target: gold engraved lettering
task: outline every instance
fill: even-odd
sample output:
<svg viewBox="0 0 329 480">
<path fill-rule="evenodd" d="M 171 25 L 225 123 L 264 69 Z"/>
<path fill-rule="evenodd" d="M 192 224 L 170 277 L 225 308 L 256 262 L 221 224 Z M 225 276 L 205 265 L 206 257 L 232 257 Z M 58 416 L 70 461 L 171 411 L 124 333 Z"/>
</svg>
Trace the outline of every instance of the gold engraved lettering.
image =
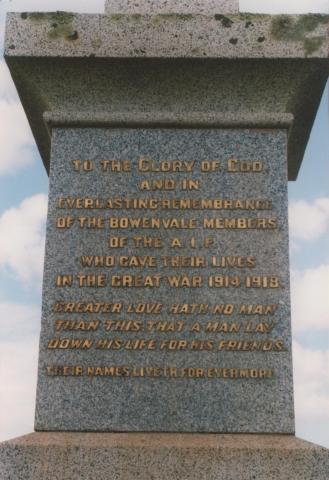
<svg viewBox="0 0 329 480">
<path fill-rule="evenodd" d="M 239 333 L 240 329 L 241 329 L 241 325 L 234 322 L 233 323 L 223 322 L 208 322 L 205 327 L 205 331 L 207 332 L 218 333 Z"/>
<path fill-rule="evenodd" d="M 186 315 L 195 314 L 204 314 L 208 313 L 209 309 L 209 305 L 207 304 L 174 304 L 170 306 L 168 310 L 170 314 L 182 314 Z"/>
<path fill-rule="evenodd" d="M 232 314 L 234 310 L 234 305 L 232 304 L 216 304 L 213 309 L 212 313 L 214 314 L 227 315 L 232 315 Z"/>
<path fill-rule="evenodd" d="M 55 339 L 51 339 L 48 343 L 48 349 L 90 349 L 93 343 L 93 341 L 89 339 L 83 339 L 77 338 L 79 339 L 69 338 L 53 338 Z"/>
<path fill-rule="evenodd" d="M 73 283 L 73 275 L 57 275 L 56 282 L 56 287 L 71 287 Z"/>
<path fill-rule="evenodd" d="M 159 303 L 150 304 L 146 303 L 139 303 L 135 305 L 133 304 L 129 304 L 127 308 L 127 313 L 144 314 L 160 314 L 162 310 L 163 304 Z"/>
<path fill-rule="evenodd" d="M 70 228 L 73 224 L 74 222 L 74 218 L 71 216 L 67 216 L 65 217 L 61 217 L 57 218 L 56 223 L 56 227 L 59 229 L 66 229 Z"/>
<path fill-rule="evenodd" d="M 131 350 L 135 351 L 146 350 L 156 350 L 156 340 L 152 339 L 138 339 L 132 340 L 110 339 L 99 339 L 96 344 L 96 349 L 100 349 L 117 350 Z"/>
<path fill-rule="evenodd" d="M 254 304 L 256 305 L 250 304 L 241 304 L 239 308 L 239 312 L 237 312 L 241 315 L 273 315 L 277 309 L 278 306 L 274 304 L 275 305 L 264 305 Z"/>
<path fill-rule="evenodd" d="M 136 248 L 162 248 L 163 246 L 162 240 L 161 238 L 153 237 L 132 237 L 132 239 Z"/>
<path fill-rule="evenodd" d="M 213 350 L 214 346 L 214 342 L 211 340 L 194 340 L 190 343 L 189 348 L 191 350 L 205 351 L 209 351 Z"/>
<path fill-rule="evenodd" d="M 214 172 L 220 170 L 220 161 L 216 160 L 217 161 L 202 161 L 201 164 L 201 172 Z"/>
<path fill-rule="evenodd" d="M 79 224 L 80 228 L 95 229 L 104 229 L 105 227 L 105 219 L 102 217 L 78 217 Z"/>
<path fill-rule="evenodd" d="M 149 287 L 156 288 L 160 287 L 161 275 L 152 275 L 154 276 L 149 275 L 145 276 L 139 275 L 115 275 L 111 277 L 111 287 L 123 287 L 127 288 L 134 287 Z"/>
<path fill-rule="evenodd" d="M 78 209 L 100 210 L 104 209 L 115 210 L 190 210 L 245 210 L 249 211 L 264 210 L 273 210 L 272 200 L 266 199 L 235 199 L 209 198 L 205 199 L 197 198 L 131 198 L 124 197 L 106 198 L 76 197 L 72 197 L 59 197 L 57 201 L 57 209 Z M 162 186 L 169 190 L 173 190 L 173 183 L 159 183 L 154 184 L 158 189 Z M 147 181 L 143 184 L 146 190 L 151 190 L 153 184 Z M 196 181 L 190 181 L 194 183 L 188 183 L 187 188 L 190 184 L 194 191 L 197 187 Z"/>
<path fill-rule="evenodd" d="M 183 321 L 174 322 L 172 321 L 148 321 L 147 324 L 147 331 L 152 332 L 181 332 L 183 331 L 185 326 L 185 322 Z"/>
<path fill-rule="evenodd" d="M 238 173 L 236 172 L 245 173 L 258 173 L 263 171 L 264 170 L 263 163 L 259 161 L 241 161 L 234 159 L 229 159 L 227 162 L 227 171 L 229 172 Z"/>
<path fill-rule="evenodd" d="M 73 163 L 73 167 L 76 172 L 81 172 L 79 171 L 88 172 L 93 170 L 93 162 L 90 160 L 80 161 L 82 160 L 75 160 L 71 163 Z"/>
<path fill-rule="evenodd" d="M 103 172 L 130 172 L 131 170 L 131 162 L 128 160 L 102 160 L 101 162 L 100 160 L 101 170 Z"/>
<path fill-rule="evenodd" d="M 195 322 L 192 326 L 191 328 L 191 332 L 201 332 L 201 326 L 199 322 Z"/>
<path fill-rule="evenodd" d="M 258 341 L 249 340 L 251 341 L 241 340 L 221 340 L 218 345 L 218 350 L 227 351 L 237 351 L 244 352 L 242 351 L 263 352 L 280 352 L 285 350 L 284 343 L 282 340 L 274 340 Z"/>
<path fill-rule="evenodd" d="M 96 256 L 90 255 L 92 256 L 81 256 L 80 259 L 81 263 L 83 267 L 113 267 L 115 264 L 115 257 L 113 256 Z"/>
<path fill-rule="evenodd" d="M 78 313 L 82 314 L 105 313 L 120 313 L 123 307 L 122 303 L 117 303 L 95 302 L 71 302 L 59 301 L 54 304 L 53 309 L 54 313 Z"/>
<path fill-rule="evenodd" d="M 100 288 L 105 287 L 106 283 L 106 275 L 102 274 L 99 275 L 95 274 L 86 274 L 88 275 L 83 274 L 79 274 L 77 275 L 78 281 L 78 285 L 80 288 L 85 287 L 89 287 Z"/>
<path fill-rule="evenodd" d="M 275 276 L 247 276 L 245 280 L 245 286 L 248 288 L 279 288 L 281 287 L 279 277 Z"/>
<path fill-rule="evenodd" d="M 193 190 L 200 190 L 200 182 L 199 180 L 183 179 L 180 185 L 181 189 L 185 191 L 188 190 L 192 191 Z"/>
<path fill-rule="evenodd" d="M 164 267 L 184 268 L 188 267 L 192 268 L 196 268 L 205 267 L 206 265 L 206 258 L 204 257 L 197 257 L 199 256 L 193 257 L 176 256 L 174 257 L 161 257 L 162 263 Z"/>
<path fill-rule="evenodd" d="M 277 218 L 231 218 L 217 217 L 215 218 L 203 218 L 203 225 L 204 229 L 256 229 L 263 230 L 269 229 L 269 230 L 277 228 Z"/>
<path fill-rule="evenodd" d="M 160 343 L 160 350 L 186 350 L 188 346 L 188 342 L 185 340 L 176 340 L 172 339 L 174 340 L 162 340 Z"/>
<path fill-rule="evenodd" d="M 155 190 L 164 191 L 172 191 L 176 189 L 176 182 L 173 180 L 169 179 L 166 179 L 162 180 L 148 180 L 150 181 L 145 180 L 140 183 L 139 188 L 140 190 L 145 191 L 157 191 Z"/>
<path fill-rule="evenodd" d="M 247 333 L 269 333 L 273 330 L 275 326 L 275 322 L 268 323 L 270 322 L 259 322 L 261 323 L 255 322 L 249 322 L 245 325 L 244 330 Z"/>
<path fill-rule="evenodd" d="M 110 237 L 108 243 L 109 248 L 122 248 L 126 246 L 128 241 L 128 238 L 126 237 Z"/>
<path fill-rule="evenodd" d="M 256 263 L 256 258 L 251 256 L 247 257 L 236 256 L 221 257 L 217 257 L 213 256 L 212 258 L 211 256 L 211 266 L 215 267 L 224 268 L 236 267 L 243 268 L 251 268 L 255 267 Z"/>
<path fill-rule="evenodd" d="M 152 256 L 130 256 L 132 257 L 124 256 L 120 256 L 119 259 L 119 265 L 123 267 L 155 267 L 157 266 L 157 262 L 156 257 Z"/>
<path fill-rule="evenodd" d="M 104 324 L 105 326 L 105 331 L 114 331 L 125 332 L 130 331 L 137 332 L 142 330 L 142 322 L 139 321 L 129 320 L 128 321 L 124 320 L 115 321 L 111 320 L 105 320 Z"/>
<path fill-rule="evenodd" d="M 197 220 L 194 218 L 158 218 L 140 217 L 136 218 L 120 217 L 109 217 L 109 228 L 112 229 L 179 229 L 193 229 L 197 228 Z"/>
<path fill-rule="evenodd" d="M 167 279 L 168 282 L 171 287 L 179 288 L 183 287 L 192 288 L 198 288 L 202 286 L 203 282 L 203 280 L 201 276 L 189 276 L 186 275 L 182 276 L 168 276 Z"/>
<path fill-rule="evenodd" d="M 84 367 L 77 365 L 69 366 L 63 365 L 50 365 L 46 367 L 46 372 L 48 376 L 82 376 L 84 373 Z"/>
<path fill-rule="evenodd" d="M 103 209 L 105 205 L 102 200 L 98 198 L 80 197 L 60 197 L 58 200 L 57 205 L 59 209 Z"/>
<path fill-rule="evenodd" d="M 46 367 L 46 372 L 48 376 L 79 376 L 86 375 L 92 377 L 137 377 L 144 378 L 148 377 L 157 378 L 193 378 L 198 379 L 202 378 L 226 380 L 243 379 L 271 379 L 274 375 L 274 370 L 263 368 L 228 368 L 210 367 L 206 368 L 202 367 L 187 367 L 183 368 L 172 366 L 139 366 L 117 365 L 110 365 L 106 366 L 102 365 L 89 366 L 85 367 L 78 365 L 50 365 Z"/>
<path fill-rule="evenodd" d="M 95 331 L 98 329 L 100 322 L 99 320 L 91 320 L 87 321 L 79 320 L 56 320 L 55 323 L 55 329 L 57 332 L 62 331 Z"/>
<path fill-rule="evenodd" d="M 196 161 L 181 161 L 177 160 L 169 161 L 163 161 L 157 162 L 149 157 L 143 156 L 138 159 L 138 170 L 143 173 L 158 172 L 169 173 L 167 172 L 179 173 L 192 172 Z"/>
<path fill-rule="evenodd" d="M 125 377 L 129 376 L 129 367 L 125 366 L 101 366 L 95 367 L 89 366 L 87 369 L 87 375 L 93 377 L 103 376 L 108 377 Z"/>
<path fill-rule="evenodd" d="M 175 237 L 171 239 L 171 248 L 182 248 L 182 245 L 181 240 Z"/>
<path fill-rule="evenodd" d="M 223 288 L 234 287 L 236 288 L 241 286 L 241 278 L 238 276 L 218 275 L 214 275 L 216 276 L 209 276 L 208 279 L 208 286 L 212 288 Z"/>
</svg>

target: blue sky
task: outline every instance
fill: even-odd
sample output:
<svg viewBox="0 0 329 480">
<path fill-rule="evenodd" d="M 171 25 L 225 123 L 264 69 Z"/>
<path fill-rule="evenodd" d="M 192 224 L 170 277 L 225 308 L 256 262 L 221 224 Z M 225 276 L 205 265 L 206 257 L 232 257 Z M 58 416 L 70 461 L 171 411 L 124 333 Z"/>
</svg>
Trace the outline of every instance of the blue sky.
<svg viewBox="0 0 329 480">
<path fill-rule="evenodd" d="M 6 67 L 1 58 L 0 63 L 0 345 L 0 441 L 27 433 L 33 430 L 38 339 L 40 319 L 41 285 L 48 179 Z M 295 398 L 297 436 L 329 447 L 329 169 L 329 104 L 327 87 L 320 107 L 297 182 L 289 183 L 290 213 L 292 301 L 292 317 L 294 340 Z M 4 15 L 7 10 L 25 11 L 30 10 L 68 10 L 90 12 L 101 12 L 105 0 L 0 0 L 0 38 L 3 34 Z M 329 12 L 329 0 L 290 0 L 288 5 L 286 0 L 240 0 L 241 11 L 277 13 Z"/>
</svg>

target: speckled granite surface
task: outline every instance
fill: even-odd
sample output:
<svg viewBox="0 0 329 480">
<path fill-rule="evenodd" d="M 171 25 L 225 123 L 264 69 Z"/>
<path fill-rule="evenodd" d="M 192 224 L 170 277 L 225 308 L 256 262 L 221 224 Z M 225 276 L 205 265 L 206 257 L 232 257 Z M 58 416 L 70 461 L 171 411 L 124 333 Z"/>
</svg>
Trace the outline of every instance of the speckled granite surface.
<svg viewBox="0 0 329 480">
<path fill-rule="evenodd" d="M 1 480 L 144 480 L 313 480 L 324 480 L 328 479 L 329 463 L 329 451 L 291 436 L 231 435 L 115 434 L 74 434 L 36 433 L 2 444 L 0 448 L 0 462 Z"/>
<path fill-rule="evenodd" d="M 188 13 L 152 14 L 117 13 L 105 15 L 99 14 L 77 14 L 68 12 L 28 13 L 8 13 L 7 18 L 7 26 L 5 46 L 5 56 L 10 57 L 25 56 L 86 58 L 90 57 L 111 58 L 235 58 L 310 59 L 328 59 L 328 15 L 288 15 L 232 14 L 208 14 Z"/>
<path fill-rule="evenodd" d="M 239 0 L 153 0 L 106 0 L 105 11 L 107 14 L 112 13 L 173 13 L 171 12 L 188 14 L 189 13 L 216 14 L 223 13 L 237 13 L 239 10 Z"/>
<path fill-rule="evenodd" d="M 287 210 L 286 131 L 215 129 L 76 129 L 55 128 L 53 134 L 46 255 L 43 296 L 43 311 L 36 418 L 36 430 L 155 431 L 294 433 L 291 347 Z M 262 200 L 270 204 L 265 209 L 251 210 L 238 209 L 161 208 L 161 200 L 195 199 Z M 57 313 L 53 306 L 60 301 L 87 301 L 118 302 L 123 306 L 120 313 L 77 314 Z M 81 258 L 87 255 L 112 255 L 128 257 L 154 255 L 154 266 L 124 268 L 117 263 L 111 267 L 82 267 Z M 150 288 L 112 286 L 115 276 L 128 275 L 157 276 L 161 279 Z M 59 320 L 100 320 L 97 331 L 55 331 L 55 321 Z M 210 368 L 256 369 L 256 378 L 219 378 L 207 376 Z M 106 207 L 107 199 L 158 199 L 158 208 Z M 160 259 L 165 256 L 203 257 L 203 267 L 166 267 Z M 80 288 L 77 277 L 80 272 L 104 274 L 104 288 Z M 251 266 L 217 268 L 210 265 L 212 257 L 251 258 Z M 148 321 L 184 321 L 184 330 L 163 332 L 146 330 Z M 279 288 L 247 288 L 247 276 L 278 277 Z M 47 366 L 79 365 L 84 368 L 82 376 L 47 375 Z M 130 162 L 131 170 L 125 173 L 102 172 L 101 162 L 104 158 Z M 206 304 L 210 307 L 206 314 L 170 314 L 171 305 Z M 49 348 L 49 343 L 57 339 L 92 340 L 90 348 Z M 141 321 L 140 331 L 106 331 L 106 321 Z M 176 288 L 169 284 L 168 277 L 173 275 L 201 278 L 202 286 Z M 275 305 L 273 314 L 239 315 L 240 305 Z M 144 304 L 162 304 L 161 314 L 146 314 L 127 313 L 128 305 Z M 239 285 L 213 289 L 208 281 L 216 275 L 238 278 Z M 99 199 L 101 208 L 69 208 L 66 199 Z M 160 238 L 162 247 L 136 248 L 132 237 L 145 236 Z M 240 219 L 252 219 L 250 227 L 206 225 L 205 221 Z M 166 167 L 174 161 L 184 169 L 181 173 L 142 172 L 139 161 L 145 158 L 142 169 Z M 174 181 L 174 188 L 167 190 L 141 190 L 141 182 Z M 239 324 L 239 332 L 205 331 L 208 323 Z M 114 366 L 122 369 L 115 375 L 88 375 L 88 367 Z M 185 226 L 152 228 L 148 225 L 150 219 L 176 220 L 185 222 Z M 259 162 L 259 172 L 228 171 L 232 158 L 236 165 Z M 76 173 L 72 166 L 75 159 L 88 159 L 94 162 L 93 171 Z M 79 217 L 101 217 L 104 224 L 99 228 L 81 228 Z M 129 239 L 125 247 L 113 251 L 108 248 L 108 237 L 118 235 Z M 140 228 L 118 226 L 110 220 L 142 219 L 148 222 Z M 56 275 L 72 274 L 74 279 L 71 288 L 56 288 Z M 124 342 L 142 340 L 155 341 L 154 347 L 130 350 Z M 234 309 L 231 315 L 211 314 L 215 304 L 232 305 Z M 120 339 L 123 348 L 97 348 L 98 341 Z M 199 189 L 184 191 L 181 187 L 182 178 L 199 182 Z M 209 173 L 201 171 L 205 160 L 218 161 L 219 169 Z M 227 341 L 247 341 L 247 351 L 229 349 Z M 172 350 L 162 342 L 173 340 L 187 341 L 185 348 Z M 72 226 L 67 229 L 56 228 L 58 217 L 73 218 Z M 255 332 L 258 324 L 270 326 L 267 332 Z M 166 368 L 177 368 L 177 378 L 171 377 Z M 213 245 L 204 249 L 203 243 L 210 236 Z M 200 332 L 191 331 L 195 321 L 200 323 Z M 181 242 L 181 247 L 171 247 L 174 237 Z M 257 376 L 263 368 L 270 374 L 264 378 Z M 191 247 L 192 238 L 197 238 L 198 248 Z M 196 378 L 196 368 L 202 369 L 202 377 Z M 262 346 L 250 350 L 252 341 Z M 59 206 L 59 198 L 64 198 L 63 207 Z M 130 370 L 123 374 L 122 365 Z M 187 367 L 193 370 L 188 378 Z M 144 379 L 138 374 L 143 369 Z M 218 347 L 223 340 L 223 350 Z"/>
</svg>

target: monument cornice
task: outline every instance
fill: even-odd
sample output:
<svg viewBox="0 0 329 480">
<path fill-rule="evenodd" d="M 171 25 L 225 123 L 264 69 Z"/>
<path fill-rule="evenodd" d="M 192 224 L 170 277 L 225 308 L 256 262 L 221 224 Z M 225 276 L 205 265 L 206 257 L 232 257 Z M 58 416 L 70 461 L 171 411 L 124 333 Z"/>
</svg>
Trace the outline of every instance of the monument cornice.
<svg viewBox="0 0 329 480">
<path fill-rule="evenodd" d="M 51 127 L 64 122 L 75 126 L 92 125 L 119 127 L 126 119 L 131 126 L 217 127 L 240 127 L 250 120 L 254 128 L 289 128 L 288 158 L 289 180 L 296 179 L 328 73 L 328 48 L 327 33 L 329 17 L 325 15 L 276 16 L 243 14 L 216 15 L 190 14 L 125 14 L 91 15 L 59 12 L 51 13 L 34 13 L 8 13 L 5 48 L 5 56 L 18 90 L 47 171 L 49 167 Z M 203 110 L 208 112 L 206 116 L 202 115 Z M 233 96 L 233 90 L 239 94 Z"/>
<path fill-rule="evenodd" d="M 115 13 L 106 15 L 100 14 L 77 14 L 65 12 L 42 13 L 33 12 L 29 13 L 8 13 L 7 20 L 5 55 L 9 57 L 54 57 L 141 58 L 168 58 L 263 59 L 267 58 L 276 59 L 328 59 L 328 42 L 327 33 L 329 22 L 329 16 L 317 14 L 300 15 L 218 14 L 213 15 L 176 13 L 144 14 Z"/>
</svg>

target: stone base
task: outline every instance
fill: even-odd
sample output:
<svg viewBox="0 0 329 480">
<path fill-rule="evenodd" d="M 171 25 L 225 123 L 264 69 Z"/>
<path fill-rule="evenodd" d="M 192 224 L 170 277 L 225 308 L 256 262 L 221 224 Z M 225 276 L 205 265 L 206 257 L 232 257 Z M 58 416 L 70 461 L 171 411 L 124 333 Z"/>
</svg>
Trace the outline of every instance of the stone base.
<svg viewBox="0 0 329 480">
<path fill-rule="evenodd" d="M 272 435 L 173 434 L 157 434 L 129 433 L 123 434 L 103 433 L 45 433 L 35 433 L 0 444 L 0 480 L 115 480 L 164 480 L 288 480 L 324 480 L 329 478 L 329 450 L 298 439 L 294 436 Z"/>
</svg>

